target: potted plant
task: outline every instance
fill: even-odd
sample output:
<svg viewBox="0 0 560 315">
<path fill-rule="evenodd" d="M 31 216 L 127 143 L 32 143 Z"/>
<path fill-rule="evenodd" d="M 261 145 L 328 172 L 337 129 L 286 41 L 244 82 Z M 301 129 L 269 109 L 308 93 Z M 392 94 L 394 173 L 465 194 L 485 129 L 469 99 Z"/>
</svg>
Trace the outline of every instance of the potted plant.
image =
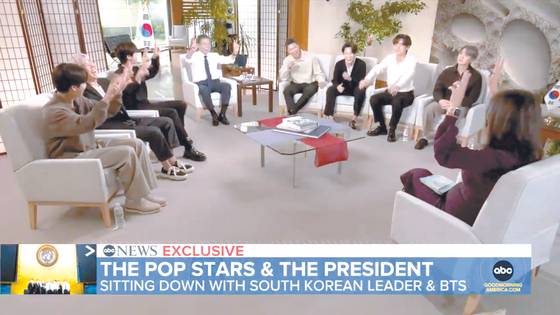
<svg viewBox="0 0 560 315">
<path fill-rule="evenodd" d="M 251 36 L 246 33 L 243 27 L 243 25 L 239 25 L 239 33 L 236 37 L 240 46 L 240 50 L 238 56 L 236 57 L 235 64 L 240 67 L 245 67 L 247 63 L 248 55 L 250 49 L 254 43 L 255 39 Z"/>
<path fill-rule="evenodd" d="M 372 45 L 374 38 L 379 44 L 387 37 L 398 33 L 402 27 L 402 22 L 396 18 L 397 16 L 404 13 L 410 13 L 417 14 L 424 9 L 426 5 L 423 1 L 417 0 L 405 0 L 386 2 L 378 9 L 374 8 L 373 0 L 351 0 L 347 10 L 347 15 L 351 21 L 357 24 L 357 29 L 353 29 L 350 22 L 346 22 L 341 25 L 340 30 L 335 36 L 343 39 L 347 42 L 356 45 L 358 52 L 364 51 L 366 47 Z"/>
<path fill-rule="evenodd" d="M 197 2 L 194 9 L 185 11 L 183 18 L 186 26 L 188 27 L 196 23 L 203 22 L 200 28 L 202 34 L 208 35 L 213 40 L 214 48 L 223 53 L 224 47 L 226 47 L 229 39 L 227 24 L 233 17 L 233 6 L 231 0 L 207 0 Z"/>
</svg>

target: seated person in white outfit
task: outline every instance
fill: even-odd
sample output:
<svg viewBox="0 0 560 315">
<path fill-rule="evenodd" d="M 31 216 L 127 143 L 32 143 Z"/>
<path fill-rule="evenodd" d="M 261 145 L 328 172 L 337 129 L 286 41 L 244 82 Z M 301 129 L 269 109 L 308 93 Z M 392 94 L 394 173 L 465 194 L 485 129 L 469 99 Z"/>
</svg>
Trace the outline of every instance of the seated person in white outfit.
<svg viewBox="0 0 560 315">
<path fill-rule="evenodd" d="M 218 68 L 218 64 L 234 64 L 235 58 L 239 51 L 239 45 L 237 41 L 233 41 L 233 53 L 229 56 L 223 56 L 213 52 L 210 52 L 211 48 L 210 38 L 205 35 L 199 35 L 187 53 L 187 59 L 191 66 L 192 81 L 199 86 L 199 93 L 202 98 L 202 102 L 210 112 L 212 116 L 212 126 L 218 126 L 220 122 L 225 125 L 229 125 L 229 121 L 226 117 L 226 113 L 230 98 L 231 92 L 231 86 L 227 83 L 220 81 L 222 73 Z M 212 92 L 217 92 L 221 94 L 220 102 L 221 107 L 219 115 L 215 112 L 211 97 Z"/>
<path fill-rule="evenodd" d="M 42 109 L 46 125 L 47 151 L 49 158 L 99 159 L 103 168 L 113 170 L 116 174 L 119 182 L 123 188 L 126 199 L 124 206 L 125 211 L 143 214 L 158 212 L 161 207 L 166 205 L 166 201 L 150 193 L 157 185 L 145 145 L 140 139 L 114 139 L 96 140 L 94 134 L 94 129 L 105 121 L 109 113 L 114 114 L 121 107 L 121 96 L 130 75 L 130 68 L 121 75 L 117 75 L 111 82 L 104 97 L 99 101 L 93 101 L 82 96 L 86 86 L 87 76 L 86 70 L 78 65 L 62 63 L 54 69 L 52 76 L 56 92 L 52 98 Z"/>
<path fill-rule="evenodd" d="M 367 131 L 367 136 L 375 136 L 388 134 L 387 141 L 392 142 L 396 141 L 395 131 L 401 116 L 404 109 L 412 104 L 414 100 L 414 87 L 413 78 L 415 73 L 416 61 L 415 57 L 408 53 L 411 44 L 411 40 L 409 36 L 405 34 L 399 34 L 392 40 L 394 53 L 387 56 L 380 63 L 373 67 L 363 80 L 360 83 L 360 88 L 364 88 L 371 84 L 373 78 L 384 72 L 387 72 L 387 89 L 381 93 L 373 95 L 370 99 L 370 104 L 373 111 L 375 121 L 380 124 L 376 129 Z M 389 131 L 387 129 L 382 109 L 384 105 L 392 105 L 392 114 L 389 125 Z"/>
</svg>

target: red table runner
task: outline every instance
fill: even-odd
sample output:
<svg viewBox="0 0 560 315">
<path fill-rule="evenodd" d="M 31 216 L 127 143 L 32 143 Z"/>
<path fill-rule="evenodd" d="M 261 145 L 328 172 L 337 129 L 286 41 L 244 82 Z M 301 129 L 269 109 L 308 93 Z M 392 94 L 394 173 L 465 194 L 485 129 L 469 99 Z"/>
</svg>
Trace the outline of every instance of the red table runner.
<svg viewBox="0 0 560 315">
<path fill-rule="evenodd" d="M 316 149 L 315 162 L 315 166 L 318 167 L 341 161 L 346 161 L 348 158 L 348 154 L 347 143 L 342 139 L 328 133 L 327 133 L 319 138 L 309 138 L 303 137 L 300 141 Z M 261 120 L 258 122 L 262 125 L 270 128 L 274 128 L 281 123 L 284 117 L 280 116 Z"/>
</svg>

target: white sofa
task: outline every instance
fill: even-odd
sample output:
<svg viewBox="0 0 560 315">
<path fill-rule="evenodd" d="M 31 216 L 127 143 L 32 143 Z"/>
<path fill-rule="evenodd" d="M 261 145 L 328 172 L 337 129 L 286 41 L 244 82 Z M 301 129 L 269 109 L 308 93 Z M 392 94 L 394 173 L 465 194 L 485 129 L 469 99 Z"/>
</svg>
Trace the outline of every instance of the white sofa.
<svg viewBox="0 0 560 315">
<path fill-rule="evenodd" d="M 315 94 L 300 111 L 307 111 L 316 113 L 320 116 L 323 112 L 324 104 L 326 100 L 326 92 L 327 86 L 321 88 L 320 86 L 318 90 Z M 325 76 L 325 83 L 328 83 L 331 79 L 331 72 L 333 61 L 333 56 L 326 54 L 312 54 L 318 59 L 321 69 Z M 287 105 L 284 96 L 283 92 L 285 88 L 289 83 L 288 81 L 280 81 L 278 84 L 278 101 L 281 115 L 287 114 Z M 299 93 L 294 96 L 294 101 L 297 101 L 303 95 Z"/>
<path fill-rule="evenodd" d="M 336 97 L 335 106 L 335 115 L 353 115 L 353 111 L 354 97 L 352 96 L 341 95 Z M 361 117 L 365 116 L 364 123 L 364 128 L 372 113 L 371 109 L 369 105 L 369 101 L 367 97 L 364 97 L 364 102 L 361 113 Z M 377 58 L 371 57 L 356 57 L 362 60 L 366 63 L 366 75 L 378 62 Z M 343 55 L 337 55 L 334 61 L 333 70 L 336 62 L 343 59 Z M 373 86 L 375 85 L 376 78 L 372 78 Z M 332 86 L 332 82 L 330 82 L 327 88 Z M 332 81 L 332 74 L 331 79 Z"/>
<path fill-rule="evenodd" d="M 191 80 L 191 65 L 187 59 L 186 54 L 180 54 L 181 77 L 182 91 L 184 100 L 188 105 L 192 105 L 196 110 L 196 119 L 200 120 L 202 114 L 206 109 L 199 94 L 199 86 Z M 222 77 L 220 80 L 231 85 L 231 94 L 228 109 L 232 108 L 235 114 L 237 113 L 237 84 L 234 80 Z M 219 108 L 221 106 L 220 101 L 220 93 L 215 92 L 210 95 L 214 106 Z"/>
<path fill-rule="evenodd" d="M 440 68 L 437 64 L 429 63 L 417 63 L 414 78 L 414 90 L 415 98 L 412 104 L 404 109 L 401 116 L 398 127 L 407 130 L 413 129 L 414 134 L 412 138 L 416 138 L 418 133 L 417 118 L 423 114 L 423 108 L 431 102 L 430 97 L 433 101 L 433 89 L 437 78 L 440 72 Z M 380 88 L 376 89 L 374 86 L 370 86 L 366 91 L 366 98 L 368 106 L 371 95 L 381 93 L 388 88 Z M 383 105 L 383 113 L 386 120 L 390 119 L 392 114 L 392 109 L 391 105 Z M 373 122 L 373 115 L 371 115 L 369 124 L 370 128 Z"/>
</svg>

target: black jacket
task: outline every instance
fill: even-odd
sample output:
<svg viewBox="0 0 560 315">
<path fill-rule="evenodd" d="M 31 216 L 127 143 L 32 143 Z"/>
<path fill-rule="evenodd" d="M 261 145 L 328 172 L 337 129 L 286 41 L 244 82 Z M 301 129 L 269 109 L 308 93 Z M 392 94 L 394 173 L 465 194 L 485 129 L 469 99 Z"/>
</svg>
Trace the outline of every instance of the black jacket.
<svg viewBox="0 0 560 315">
<path fill-rule="evenodd" d="M 159 57 L 151 58 L 151 65 L 149 69 L 149 73 L 145 79 L 141 83 L 135 82 L 128 84 L 126 88 L 123 91 L 123 104 L 126 109 L 138 109 L 138 105 L 144 103 L 148 103 L 148 92 L 147 87 L 145 81 L 155 77 L 159 71 L 160 64 L 159 61 Z M 135 76 L 139 69 L 136 65 L 133 70 Z M 119 65 L 119 69 L 115 73 L 122 73 L 122 65 Z"/>
<path fill-rule="evenodd" d="M 98 129 L 131 129 L 135 126 L 136 122 L 129 116 L 124 106 L 121 106 L 118 112 L 113 116 L 108 118 Z M 103 97 L 98 91 L 89 84 L 87 84 L 83 94 L 84 97 L 97 101 L 101 100 Z M 109 84 L 109 80 L 101 78 L 97 80 L 105 92 Z"/>
<path fill-rule="evenodd" d="M 360 81 L 364 79 L 366 75 L 366 63 L 362 60 L 356 57 L 352 70 L 350 74 L 351 78 L 351 82 L 343 79 L 343 74 L 346 70 L 345 60 L 343 59 L 337 62 L 335 65 L 332 82 L 334 86 L 338 86 L 341 82 L 346 90 L 353 90 L 358 86 Z"/>
</svg>

